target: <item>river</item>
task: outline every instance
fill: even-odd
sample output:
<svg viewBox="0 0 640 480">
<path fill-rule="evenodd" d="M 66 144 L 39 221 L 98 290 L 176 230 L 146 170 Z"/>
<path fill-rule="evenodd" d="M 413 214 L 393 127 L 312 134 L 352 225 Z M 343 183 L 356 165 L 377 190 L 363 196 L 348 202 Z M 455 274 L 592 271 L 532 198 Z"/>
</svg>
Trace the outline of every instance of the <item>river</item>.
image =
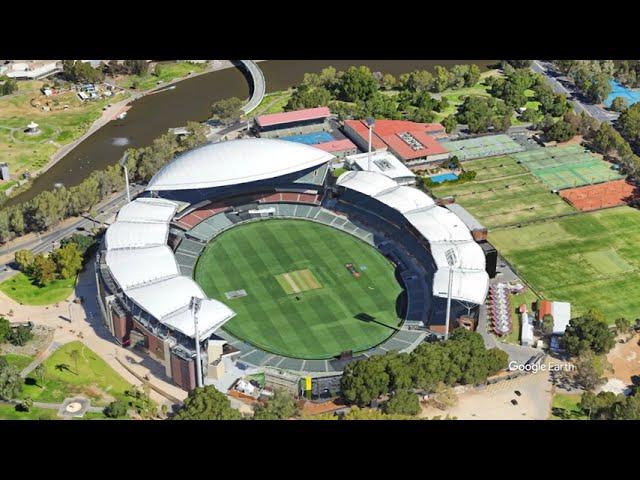
<svg viewBox="0 0 640 480">
<path fill-rule="evenodd" d="M 237 68 L 228 68 L 181 81 L 175 84 L 175 88 L 141 98 L 133 102 L 127 116 L 123 119 L 110 122 L 95 132 L 65 156 L 56 164 L 33 181 L 30 189 L 6 201 L 4 207 L 29 200 L 42 191 L 52 189 L 57 182 L 69 187 L 78 184 L 94 170 L 101 169 L 117 162 L 127 148 L 148 146 L 152 141 L 170 128 L 183 126 L 189 121 L 203 121 L 210 117 L 210 105 L 217 100 L 234 96 L 247 99 L 249 92 L 248 84 L 242 73 Z M 342 71 L 352 65 L 368 65 L 372 70 L 397 75 L 417 69 L 432 69 L 436 65 L 451 66 L 455 64 L 475 63 L 484 68 L 496 61 L 486 60 L 318 60 L 271 60 L 258 63 L 264 73 L 268 91 L 283 90 L 300 83 L 305 72 L 318 72 L 325 67 L 331 65 Z"/>
</svg>

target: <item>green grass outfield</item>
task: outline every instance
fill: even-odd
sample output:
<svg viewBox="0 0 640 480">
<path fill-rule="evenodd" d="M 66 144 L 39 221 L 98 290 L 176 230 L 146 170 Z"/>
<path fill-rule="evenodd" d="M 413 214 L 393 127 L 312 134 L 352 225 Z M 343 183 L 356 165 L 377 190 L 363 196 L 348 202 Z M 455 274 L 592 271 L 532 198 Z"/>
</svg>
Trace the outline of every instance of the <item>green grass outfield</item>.
<svg viewBox="0 0 640 480">
<path fill-rule="evenodd" d="M 346 350 L 363 351 L 382 342 L 394 333 L 394 329 L 387 326 L 397 327 L 396 301 L 402 290 L 395 279 L 393 266 L 374 248 L 348 234 L 327 226 L 301 220 L 266 220 L 233 228 L 215 239 L 205 250 L 196 265 L 195 278 L 208 296 L 223 301 L 238 314 L 223 327 L 232 334 L 264 350 L 290 357 L 309 359 L 331 358 Z M 276 275 L 308 268 L 322 287 L 292 295 L 286 293 L 276 279 Z M 247 296 L 228 301 L 224 292 L 245 288 Z M 344 266 L 351 262 L 361 273 L 361 278 L 355 278 Z"/>
<path fill-rule="evenodd" d="M 468 210 L 484 225 L 488 228 L 517 224 L 523 222 L 547 218 L 574 212 L 575 210 L 559 196 L 553 193 L 533 175 L 511 158 L 510 156 L 467 161 L 463 162 L 463 167 L 469 171 L 475 171 L 477 175 L 475 180 L 458 184 L 454 183 L 445 183 L 431 188 L 434 195 L 441 197 L 453 195 L 458 203 Z"/>
<path fill-rule="evenodd" d="M 525 280 L 545 298 L 572 302 L 572 316 L 578 315 L 591 307 L 601 310 L 611 325 L 619 316 L 632 320 L 640 316 L 640 215 L 640 211 L 624 206 L 595 212 L 580 214 L 545 223 L 526 226 L 521 228 L 500 229 L 490 232 L 489 239 Z"/>
<path fill-rule="evenodd" d="M 0 290 L 8 296 L 21 304 L 39 306 L 53 304 L 65 300 L 73 292 L 76 278 L 56 280 L 45 286 L 41 287 L 33 283 L 31 279 L 21 272 L 0 283 Z"/>
</svg>

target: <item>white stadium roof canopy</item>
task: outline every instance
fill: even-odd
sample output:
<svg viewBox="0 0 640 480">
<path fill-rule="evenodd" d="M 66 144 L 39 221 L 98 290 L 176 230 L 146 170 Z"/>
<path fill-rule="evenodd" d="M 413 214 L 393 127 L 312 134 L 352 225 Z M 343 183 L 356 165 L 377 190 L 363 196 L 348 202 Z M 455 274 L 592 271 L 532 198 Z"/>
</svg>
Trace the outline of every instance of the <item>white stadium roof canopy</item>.
<svg viewBox="0 0 640 480">
<path fill-rule="evenodd" d="M 337 180 L 337 185 L 359 192 L 366 195 L 373 196 L 388 189 L 398 186 L 396 182 L 390 178 L 382 174 L 376 172 L 362 171 L 349 171 L 342 174 Z"/>
<path fill-rule="evenodd" d="M 176 210 L 176 204 L 172 202 L 168 203 L 149 202 L 141 201 L 137 199 L 125 205 L 119 212 L 117 216 L 118 221 L 139 222 L 161 222 L 166 223 L 170 222 Z"/>
<path fill-rule="evenodd" d="M 107 250 L 122 248 L 139 248 L 162 245 L 166 244 L 169 230 L 168 223 L 151 223 L 125 222 L 117 221 L 108 228 L 106 235 L 105 242 Z"/>
<path fill-rule="evenodd" d="M 380 173 L 365 171 L 351 171 L 343 173 L 337 180 L 338 185 L 372 197 L 400 212 L 430 244 L 432 255 L 438 269 L 434 275 L 433 294 L 440 297 L 446 297 L 448 293 L 449 269 L 445 253 L 450 248 L 456 253 L 456 262 L 453 269 L 453 279 L 452 298 L 482 305 L 488 292 L 489 278 L 485 270 L 485 259 L 483 250 L 473 239 L 468 228 L 456 214 L 447 209 L 435 205 L 434 201 L 425 193 L 415 188 L 396 185 L 394 181 Z"/>
<path fill-rule="evenodd" d="M 147 187 L 148 191 L 183 190 L 219 187 L 258 181 L 281 176 L 321 165 L 333 159 L 333 155 L 308 145 L 282 140 L 260 138 L 237 140 L 208 144 L 184 153 L 165 166 L 152 178 Z"/>
<path fill-rule="evenodd" d="M 489 280 L 488 274 L 483 270 L 459 270 L 453 269 L 452 294 L 453 299 L 470 302 L 476 304 L 483 304 L 488 290 Z M 435 273 L 433 281 L 433 295 L 446 298 L 448 293 L 449 279 L 449 268 L 440 268 Z"/>
<path fill-rule="evenodd" d="M 166 245 L 144 248 L 111 250 L 106 253 L 106 260 L 115 281 L 125 291 L 135 286 L 160 280 L 179 275 L 179 269 L 172 250 Z"/>
<path fill-rule="evenodd" d="M 235 312 L 224 304 L 218 301 L 210 299 L 203 299 L 198 316 L 198 326 L 200 338 L 205 338 L 235 316 Z M 164 324 L 192 338 L 195 337 L 195 327 L 192 313 L 187 307 L 178 312 L 162 320 Z"/>
</svg>

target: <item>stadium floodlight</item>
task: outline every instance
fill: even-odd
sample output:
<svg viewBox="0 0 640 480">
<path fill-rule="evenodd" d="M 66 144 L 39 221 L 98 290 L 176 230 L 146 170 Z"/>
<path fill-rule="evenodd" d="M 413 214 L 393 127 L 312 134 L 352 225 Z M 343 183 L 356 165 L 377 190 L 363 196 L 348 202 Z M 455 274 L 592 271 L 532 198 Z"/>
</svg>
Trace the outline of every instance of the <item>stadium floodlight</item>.
<svg viewBox="0 0 640 480">
<path fill-rule="evenodd" d="M 122 167 L 123 167 L 125 175 L 125 184 L 126 188 L 127 202 L 130 203 L 131 201 L 130 189 L 129 182 L 128 173 L 127 160 L 129 155 L 129 151 L 127 151 L 123 156 L 119 162 Z"/>
<path fill-rule="evenodd" d="M 449 333 L 450 315 L 451 301 L 453 278 L 453 267 L 457 261 L 457 257 L 454 249 L 450 248 L 445 251 L 445 255 L 449 268 L 449 279 L 448 288 L 447 303 L 446 312 L 445 335 L 445 340 L 449 339 L 448 338 Z"/>
<path fill-rule="evenodd" d="M 198 325 L 198 321 L 197 317 L 201 307 L 202 299 L 195 296 L 191 298 L 190 305 L 190 309 L 193 315 L 195 334 L 196 356 L 196 380 L 198 388 L 203 386 L 202 375 L 202 367 L 200 347 L 200 343 Z"/>
<path fill-rule="evenodd" d="M 373 128 L 375 125 L 375 119 L 372 117 L 367 117 L 366 122 L 369 128 L 368 137 L 368 171 L 371 171 L 371 161 L 372 141 L 372 132 Z"/>
</svg>

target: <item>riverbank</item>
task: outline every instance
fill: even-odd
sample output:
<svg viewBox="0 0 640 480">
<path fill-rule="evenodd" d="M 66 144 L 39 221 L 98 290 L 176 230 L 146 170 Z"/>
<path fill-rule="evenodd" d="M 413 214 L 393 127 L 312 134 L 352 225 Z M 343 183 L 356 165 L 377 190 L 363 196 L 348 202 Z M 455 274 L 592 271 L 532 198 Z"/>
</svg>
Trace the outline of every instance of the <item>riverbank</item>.
<svg viewBox="0 0 640 480">
<path fill-rule="evenodd" d="M 213 60 L 200 72 L 171 80 L 143 91 L 130 91 L 115 85 L 107 79 L 105 83 L 112 85 L 120 90 L 120 96 L 124 93 L 126 97 L 102 111 L 99 118 L 95 119 L 82 135 L 72 141 L 61 146 L 57 144 L 59 148 L 51 153 L 51 149 L 56 147 L 56 143 L 46 139 L 41 140 L 49 147 L 45 153 L 51 155 L 44 165 L 40 160 L 41 167 L 36 170 L 30 172 L 34 179 L 40 177 L 57 164 L 75 149 L 79 145 L 99 130 L 111 122 L 117 114 L 137 100 L 148 95 L 158 92 L 182 81 L 221 70 L 235 67 L 229 60 Z M 14 194 L 10 197 L 8 201 L 28 191 L 33 182 L 29 182 L 23 186 L 13 190 Z M 102 109 L 107 100 L 101 100 L 96 105 Z M 26 90 L 21 93 L 25 95 L 29 92 L 38 91 L 31 87 L 28 92 Z M 2 139 L 2 133 L 7 130 L 0 129 L 0 143 Z"/>
</svg>

